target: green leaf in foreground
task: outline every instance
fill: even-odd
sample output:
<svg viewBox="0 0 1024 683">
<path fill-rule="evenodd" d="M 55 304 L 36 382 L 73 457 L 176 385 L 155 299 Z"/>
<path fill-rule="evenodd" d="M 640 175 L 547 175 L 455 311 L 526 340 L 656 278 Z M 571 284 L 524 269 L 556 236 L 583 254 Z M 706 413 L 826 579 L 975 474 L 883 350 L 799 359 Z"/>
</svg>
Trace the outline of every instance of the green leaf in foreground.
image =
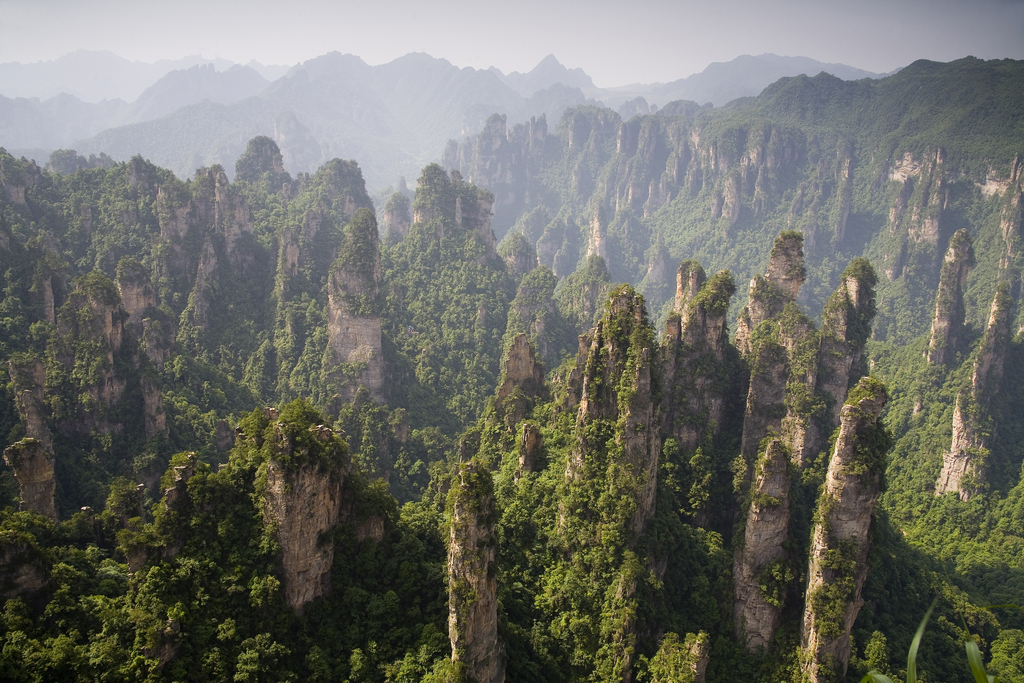
<svg viewBox="0 0 1024 683">
<path fill-rule="evenodd" d="M 994 676 L 987 675 L 979 649 L 975 641 L 968 639 L 965 644 L 966 652 L 972 675 L 977 683 L 997 683 L 997 678 Z"/>
</svg>

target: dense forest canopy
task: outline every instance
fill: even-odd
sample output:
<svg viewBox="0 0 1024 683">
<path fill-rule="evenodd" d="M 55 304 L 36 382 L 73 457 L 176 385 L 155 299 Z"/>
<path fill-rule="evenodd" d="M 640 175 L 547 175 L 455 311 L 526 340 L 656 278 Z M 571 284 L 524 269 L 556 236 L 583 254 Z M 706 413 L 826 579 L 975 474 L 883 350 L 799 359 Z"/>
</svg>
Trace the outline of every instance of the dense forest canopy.
<svg viewBox="0 0 1024 683">
<path fill-rule="evenodd" d="M 0 353 L 10 380 L 0 385 L 0 602 L 0 676 L 3 680 L 644 681 L 854 681 L 872 670 L 902 681 L 914 631 L 935 603 L 916 658 L 928 681 L 971 681 L 964 643 L 975 643 L 989 672 L 1008 682 L 1024 678 L 1024 567 L 1024 315 L 1020 306 L 1024 63 L 967 59 L 945 64 L 918 61 L 888 79 L 845 82 L 828 75 L 782 79 L 759 95 L 717 109 L 680 101 L 629 120 L 597 106 L 570 107 L 550 132 L 544 117 L 508 127 L 500 115 L 421 172 L 413 194 L 402 187 L 374 206 L 357 162 L 336 159 L 292 178 L 273 139 L 254 137 L 233 171 L 201 167 L 187 182 L 137 156 L 124 164 L 57 154 L 49 171 L 0 149 Z"/>
</svg>

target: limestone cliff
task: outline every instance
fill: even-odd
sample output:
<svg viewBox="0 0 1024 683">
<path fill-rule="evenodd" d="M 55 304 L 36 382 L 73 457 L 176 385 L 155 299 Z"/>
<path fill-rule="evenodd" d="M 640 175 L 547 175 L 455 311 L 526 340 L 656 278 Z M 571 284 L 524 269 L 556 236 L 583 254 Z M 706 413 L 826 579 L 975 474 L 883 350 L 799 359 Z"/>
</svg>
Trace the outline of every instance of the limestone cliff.
<svg viewBox="0 0 1024 683">
<path fill-rule="evenodd" d="M 449 635 L 452 651 L 452 661 L 458 666 L 466 683 L 502 683 L 505 678 L 502 648 L 498 636 L 498 615 L 495 523 L 496 519 L 493 485 L 488 469 L 473 460 L 460 465 L 457 477 L 449 493 L 450 529 L 448 548 Z"/>
<path fill-rule="evenodd" d="M 729 271 L 722 271 L 705 283 L 703 269 L 695 262 L 685 262 L 678 267 L 676 305 L 668 322 L 661 349 L 663 388 L 663 431 L 674 436 L 685 451 L 694 451 L 703 438 L 712 437 L 720 431 L 725 401 L 729 386 L 728 374 L 726 316 L 735 287 Z"/>
<path fill-rule="evenodd" d="M 861 591 L 868 571 L 869 533 L 873 510 L 880 492 L 889 438 L 878 419 L 887 398 L 885 386 L 872 378 L 863 378 L 851 391 L 841 413 L 841 426 L 829 464 L 823 492 L 819 499 L 809 555 L 807 589 L 802 627 L 803 667 L 805 676 L 813 683 L 824 683 L 845 677 L 851 651 L 851 630 L 862 605 Z"/>
<path fill-rule="evenodd" d="M 498 248 L 498 253 L 504 260 L 514 278 L 521 278 L 538 266 L 537 254 L 532 244 L 522 233 L 516 232 L 508 235 Z"/>
<path fill-rule="evenodd" d="M 135 258 L 126 257 L 119 262 L 117 270 L 116 282 L 122 307 L 128 314 L 128 324 L 136 325 L 141 323 L 146 312 L 151 307 L 155 307 L 157 302 L 155 293 L 148 274 Z"/>
<path fill-rule="evenodd" d="M 38 441 L 52 454 L 52 442 L 50 430 L 46 420 L 47 413 L 44 402 L 46 375 L 44 366 L 41 360 L 28 356 L 16 356 L 7 362 L 13 388 L 15 404 L 27 437 Z"/>
<path fill-rule="evenodd" d="M 375 400 L 385 400 L 384 364 L 382 350 L 380 300 L 381 264 L 376 220 L 372 212 L 361 208 L 353 217 L 346 230 L 345 240 L 332 267 L 328 287 L 328 347 L 330 359 L 327 371 L 333 376 L 337 391 L 346 400 L 351 400 L 360 385 L 365 386 Z"/>
<path fill-rule="evenodd" d="M 874 288 L 878 280 L 873 268 L 865 258 L 855 258 L 843 273 L 839 287 L 826 304 L 823 315 L 818 381 L 818 388 L 832 398 L 833 407 L 832 423 L 838 424 L 841 410 L 848 388 L 867 372 L 864 354 L 876 310 Z"/>
<path fill-rule="evenodd" d="M 21 502 L 21 509 L 45 516 L 54 522 L 58 522 L 54 501 L 55 480 L 54 475 L 54 458 L 52 452 L 39 440 L 32 438 L 25 438 L 6 448 L 3 453 L 4 460 L 13 470 L 19 485 Z"/>
<path fill-rule="evenodd" d="M 750 481 L 760 441 L 770 433 L 779 433 L 787 410 L 785 403 L 787 384 L 790 373 L 790 360 L 786 348 L 781 342 L 777 324 L 772 321 L 765 321 L 755 331 L 748 355 L 750 375 L 741 441 L 741 454 L 746 464 L 747 475 L 745 480 Z"/>
<path fill-rule="evenodd" d="M 568 352 L 574 350 L 576 339 L 576 331 L 572 330 L 556 305 L 553 297 L 558 281 L 550 269 L 540 266 L 525 275 L 521 281 L 509 310 L 506 334 L 525 333 L 536 349 L 538 355 L 548 367 L 557 367 Z"/>
<path fill-rule="evenodd" d="M 957 398 L 954 413 L 950 450 L 943 456 L 943 468 L 936 483 L 935 494 L 940 495 L 950 492 L 957 492 L 962 500 L 967 501 L 985 481 L 987 473 L 986 461 L 988 452 L 986 446 L 995 428 L 990 413 L 991 400 L 999 391 L 1010 338 L 1011 315 L 1015 305 L 1006 282 L 1000 284 L 992 304 L 987 326 L 975 359 L 970 384 L 962 389 Z"/>
<path fill-rule="evenodd" d="M 122 428 L 112 421 L 111 411 L 125 395 L 129 377 L 125 369 L 115 366 L 115 355 L 132 363 L 131 343 L 121 345 L 131 337 L 124 328 L 128 316 L 121 306 L 116 285 L 101 274 L 94 272 L 77 279 L 75 289 L 57 315 L 57 334 L 47 350 L 51 361 L 63 365 L 71 377 L 71 386 L 51 387 L 56 392 L 65 392 L 69 411 L 58 427 L 66 433 L 86 434 L 94 430 L 110 432 Z"/>
<path fill-rule="evenodd" d="M 929 345 L 926 352 L 928 363 L 934 365 L 947 365 L 954 360 L 962 342 L 965 315 L 963 297 L 963 292 L 968 273 L 975 263 L 972 240 L 966 229 L 960 229 L 951 237 L 941 270 Z"/>
<path fill-rule="evenodd" d="M 786 303 L 796 300 L 805 278 L 804 258 L 802 249 L 803 239 L 802 234 L 791 231 L 783 231 L 776 239 L 770 254 L 768 267 L 764 276 L 755 276 L 750 283 L 748 305 L 741 311 L 737 324 L 736 345 L 742 353 L 747 354 L 751 352 L 751 334 L 762 322 L 781 313 Z"/>
<path fill-rule="evenodd" d="M 410 211 L 411 205 L 409 198 L 400 192 L 395 192 L 384 205 L 384 216 L 385 238 L 388 245 L 395 245 L 407 236 L 412 222 Z"/>
<path fill-rule="evenodd" d="M 542 115 L 508 128 L 506 115 L 493 113 L 488 119 L 475 139 L 467 137 L 461 145 L 453 140 L 449 142 L 443 157 L 443 164 L 446 169 L 458 171 L 477 187 L 487 188 L 494 195 L 495 231 L 500 238 L 513 223 L 518 213 L 533 206 L 536 201 L 534 179 L 541 167 L 548 134 L 546 117 Z"/>
<path fill-rule="evenodd" d="M 734 600 L 733 619 L 737 637 L 751 651 L 768 647 L 778 626 L 787 583 L 784 544 L 787 539 L 790 515 L 789 497 L 790 483 L 789 465 L 790 457 L 787 447 L 778 439 L 771 439 L 756 465 L 750 505 L 745 522 L 743 544 L 736 550 L 733 570 Z"/>
<path fill-rule="evenodd" d="M 510 428 L 517 424 L 524 418 L 532 400 L 544 394 L 544 367 L 537 361 L 534 351 L 526 334 L 521 332 L 513 340 L 506 354 L 502 376 L 496 397 L 496 407 L 499 414 L 503 415 L 506 423 Z"/>
<path fill-rule="evenodd" d="M 613 465 L 624 473 L 629 483 L 623 493 L 634 498 L 637 510 L 628 524 L 636 537 L 642 533 L 653 511 L 661 437 L 656 426 L 657 408 L 652 375 L 657 350 L 642 298 L 630 286 L 622 286 L 612 292 L 603 317 L 593 329 L 580 338 L 580 353 L 575 364 L 581 372 L 580 395 L 573 446 L 567 462 L 566 480 L 570 482 L 593 476 L 607 476 L 606 467 Z M 615 446 L 612 450 L 606 436 L 612 436 Z"/>
<path fill-rule="evenodd" d="M 326 534 L 339 522 L 342 500 L 342 486 L 349 467 L 347 449 L 339 437 L 328 427 L 321 425 L 310 426 L 286 413 L 279 421 L 273 423 L 270 438 L 271 456 L 266 469 L 266 484 L 262 494 L 264 524 L 273 529 L 281 548 L 282 577 L 286 602 L 299 613 L 309 601 L 325 596 L 330 590 L 333 555 L 333 541 Z"/>
</svg>

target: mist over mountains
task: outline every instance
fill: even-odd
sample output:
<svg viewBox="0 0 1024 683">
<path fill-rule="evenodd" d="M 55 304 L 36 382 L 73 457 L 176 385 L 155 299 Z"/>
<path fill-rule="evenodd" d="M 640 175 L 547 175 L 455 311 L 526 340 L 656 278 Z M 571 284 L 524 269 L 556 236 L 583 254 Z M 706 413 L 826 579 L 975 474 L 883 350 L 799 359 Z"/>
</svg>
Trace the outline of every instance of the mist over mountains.
<svg viewBox="0 0 1024 683">
<path fill-rule="evenodd" d="M 739 97 L 755 95 L 778 78 L 824 71 L 847 80 L 880 76 L 842 64 L 824 64 L 805 57 L 743 56 L 729 62 L 712 64 L 702 72 L 672 82 L 599 88 L 582 69 L 568 69 L 550 54 L 528 73 L 459 68 L 444 60 L 416 53 L 373 67 L 356 56 L 330 53 L 289 68 L 252 63 L 241 65 L 196 56 L 147 64 L 125 60 L 111 53 L 80 50 L 52 62 L 0 64 L 0 144 L 14 153 L 44 160 L 55 149 L 72 148 L 84 154 L 103 152 L 120 161 L 138 154 L 187 178 L 200 166 L 219 164 L 230 170 L 249 139 L 258 134 L 272 136 L 281 148 L 287 170 L 310 173 L 331 157 L 354 158 L 361 164 L 370 189 L 395 183 L 399 176 L 414 177 L 423 165 L 438 158 L 447 141 L 475 134 L 493 112 L 506 115 L 509 125 L 542 116 L 555 123 L 566 108 L 588 102 L 616 108 L 627 118 L 680 99 L 720 106 Z"/>
</svg>

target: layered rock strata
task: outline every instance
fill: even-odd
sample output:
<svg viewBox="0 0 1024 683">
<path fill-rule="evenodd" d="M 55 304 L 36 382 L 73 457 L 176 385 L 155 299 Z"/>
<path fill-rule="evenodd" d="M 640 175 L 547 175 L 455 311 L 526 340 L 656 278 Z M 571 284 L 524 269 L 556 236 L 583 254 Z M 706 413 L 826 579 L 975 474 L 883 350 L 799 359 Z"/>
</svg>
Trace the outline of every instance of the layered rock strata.
<svg viewBox="0 0 1024 683">
<path fill-rule="evenodd" d="M 878 419 L 887 398 L 885 386 L 872 378 L 863 378 L 851 391 L 841 413 L 841 426 L 829 464 L 823 492 L 819 499 L 809 555 L 808 578 L 802 629 L 802 645 L 805 653 L 803 667 L 806 678 L 813 683 L 824 683 L 845 677 L 851 651 L 851 629 L 863 603 L 861 591 L 868 572 L 869 533 L 873 510 L 879 496 L 885 464 L 884 457 L 889 445 L 888 437 Z"/>
</svg>

